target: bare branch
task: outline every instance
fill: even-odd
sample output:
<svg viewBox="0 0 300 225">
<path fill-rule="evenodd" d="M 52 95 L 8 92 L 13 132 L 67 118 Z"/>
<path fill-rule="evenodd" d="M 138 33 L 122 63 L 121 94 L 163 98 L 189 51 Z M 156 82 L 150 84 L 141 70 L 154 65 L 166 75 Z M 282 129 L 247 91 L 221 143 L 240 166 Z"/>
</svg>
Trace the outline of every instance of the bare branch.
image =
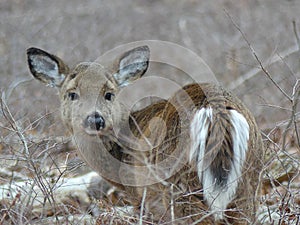
<svg viewBox="0 0 300 225">
<path fill-rule="evenodd" d="M 3 112 L 4 117 L 8 120 L 13 129 L 14 130 L 15 130 L 20 139 L 23 144 L 26 155 L 29 156 L 29 152 L 27 142 L 25 136 L 23 134 L 22 130 L 18 125 L 11 113 L 4 99 L 1 98 L 0 100 L 0 104 Z"/>
<path fill-rule="evenodd" d="M 143 225 L 143 216 L 145 203 L 147 192 L 147 187 L 144 187 L 142 199 L 140 212 L 139 225 Z"/>
<path fill-rule="evenodd" d="M 232 81 L 228 88 L 232 90 L 237 88 L 246 81 L 254 77 L 259 74 L 259 73 L 263 70 L 259 67 L 251 70 L 234 81 Z M 265 65 L 269 65 L 269 66 L 285 58 L 298 51 L 298 46 L 293 46 L 293 47 L 286 49 L 286 50 L 279 53 L 274 56 L 272 56 L 266 60 L 265 61 L 265 62 L 261 64 Z M 280 56 L 282 57 L 279 57 Z"/>
<path fill-rule="evenodd" d="M 293 28 L 296 40 L 298 47 L 299 52 L 300 50 L 300 40 L 297 29 L 296 22 L 294 19 L 292 23 L 293 23 Z"/>
<path fill-rule="evenodd" d="M 280 91 L 285 97 L 291 101 L 291 97 L 284 91 L 272 77 L 259 58 L 251 44 L 244 33 L 241 29 L 236 23 L 231 16 L 226 10 L 224 10 L 226 14 L 232 23 L 238 31 L 239 31 L 243 38 L 246 42 L 254 57 L 259 64 L 260 68 L 271 81 Z"/>
</svg>

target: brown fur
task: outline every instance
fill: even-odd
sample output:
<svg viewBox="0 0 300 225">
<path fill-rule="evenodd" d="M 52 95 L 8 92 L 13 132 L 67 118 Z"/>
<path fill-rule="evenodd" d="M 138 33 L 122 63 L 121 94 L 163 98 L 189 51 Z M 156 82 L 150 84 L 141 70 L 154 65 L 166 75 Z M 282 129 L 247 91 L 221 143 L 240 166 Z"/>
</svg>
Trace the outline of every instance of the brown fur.
<svg viewBox="0 0 300 225">
<path fill-rule="evenodd" d="M 169 222 L 173 219 L 174 224 L 187 224 L 191 223 L 204 224 L 216 224 L 213 216 L 209 214 L 209 207 L 203 197 L 202 185 L 198 177 L 195 162 L 189 163 L 188 157 L 190 146 L 190 123 L 197 110 L 210 106 L 214 111 L 214 121 L 209 128 L 209 138 L 206 143 L 207 149 L 207 157 L 213 159 L 211 166 L 213 172 L 221 169 L 230 170 L 230 160 L 233 156 L 231 130 L 232 129 L 227 109 L 234 109 L 245 117 L 250 127 L 250 134 L 247 154 L 235 199 L 229 204 L 228 209 L 232 209 L 222 223 L 245 224 L 254 223 L 257 204 L 257 189 L 259 185 L 259 174 L 262 168 L 262 162 L 263 148 L 261 136 L 253 117 L 241 101 L 220 87 L 212 84 L 191 84 L 184 87 L 173 95 L 168 101 L 160 101 L 131 114 L 128 119 L 119 106 L 121 118 L 118 124 L 122 127 L 121 122 L 129 120 L 130 128 L 133 134 L 139 141 L 139 149 L 135 150 L 132 146 L 125 145 L 117 136 L 112 129 L 113 123 L 111 102 L 105 101 L 102 96 L 109 91 L 117 95 L 120 91 L 117 84 L 110 74 L 118 69 L 109 72 L 98 64 L 79 64 L 74 70 L 67 74 L 59 89 L 62 108 L 62 118 L 68 129 L 74 136 L 80 153 L 83 159 L 95 170 L 102 174 L 100 165 L 119 173 L 120 177 L 109 178 L 105 177 L 108 181 L 126 192 L 128 198 L 139 211 L 142 203 L 148 220 L 158 223 Z M 165 172 L 167 178 L 162 180 L 158 178 L 155 184 L 147 186 L 134 186 L 115 181 L 133 171 L 123 171 L 122 166 L 113 164 L 103 155 L 99 148 L 108 149 L 110 155 L 124 163 L 140 168 L 159 164 L 175 153 L 175 149 L 180 149 L 175 155 L 180 159 L 178 169 L 172 172 L 172 164 L 169 171 L 159 171 L 160 167 L 156 167 L 158 174 Z M 106 120 L 106 127 L 98 134 L 101 142 L 95 144 L 93 138 L 82 130 L 82 122 L 93 110 L 99 110 Z M 68 94 L 71 90 L 80 93 L 80 99 L 76 103 L 68 101 Z M 141 183 L 146 179 L 154 179 L 146 173 L 134 176 L 134 182 Z M 31 69 L 34 76 L 39 79 L 36 73 Z M 117 58 L 116 65 L 121 60 Z M 144 196 L 146 201 L 141 202 Z M 150 139 L 151 145 L 146 141 Z M 162 122 L 158 118 L 165 122 L 165 126 Z M 127 56 L 126 52 L 122 57 Z M 68 68 L 66 65 L 61 68 Z"/>
</svg>

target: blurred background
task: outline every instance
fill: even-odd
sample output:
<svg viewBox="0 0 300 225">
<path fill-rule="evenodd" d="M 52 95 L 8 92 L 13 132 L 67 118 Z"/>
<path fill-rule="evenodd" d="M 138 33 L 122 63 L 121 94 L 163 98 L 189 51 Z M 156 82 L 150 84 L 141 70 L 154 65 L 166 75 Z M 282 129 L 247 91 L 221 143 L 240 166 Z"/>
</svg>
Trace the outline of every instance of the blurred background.
<svg viewBox="0 0 300 225">
<path fill-rule="evenodd" d="M 16 163 L 8 160 L 5 156 L 16 154 L 15 133 L 8 129 L 10 120 L 3 116 L 7 106 L 18 125 L 22 127 L 29 140 L 47 149 L 39 140 L 56 142 L 56 137 L 67 136 L 60 121 L 59 102 L 56 90 L 42 86 L 32 78 L 27 67 L 26 49 L 33 46 L 41 48 L 64 59 L 71 67 L 82 61 L 93 61 L 106 52 L 122 44 L 142 40 L 159 40 L 173 42 L 193 51 L 205 61 L 221 84 L 241 98 L 254 114 L 260 127 L 268 138 L 275 129 L 274 140 L 278 140 L 278 134 L 290 132 L 291 135 L 284 139 L 283 143 L 297 141 L 298 131 L 297 125 L 299 113 L 298 101 L 300 70 L 300 38 L 300 2 L 296 0 L 212 0 L 208 1 L 186 0 L 182 1 L 166 0 L 112 0 L 108 1 L 100 0 L 54 0 L 50 1 L 32 0 L 0 0 L 0 90 L 6 105 L 0 113 L 0 152 L 3 163 L 14 171 Z M 5 183 L 10 179 L 6 177 L 0 183 Z M 67 148 L 64 141 L 61 148 Z"/>
<path fill-rule="evenodd" d="M 82 61 L 92 61 L 107 51 L 122 44 L 142 40 L 159 40 L 173 42 L 190 49 L 200 56 L 208 65 L 216 76 L 219 82 L 242 98 L 251 109 L 264 128 L 269 128 L 276 120 L 280 119 L 281 110 L 272 106 L 286 104 L 285 99 L 268 78 L 259 68 L 259 64 L 253 55 L 247 41 L 251 44 L 258 57 L 276 82 L 290 95 L 299 74 L 299 54 L 295 30 L 300 29 L 299 13 L 300 3 L 295 0 L 276 1 L 272 0 L 257 1 L 253 0 L 232 1 L 228 0 L 204 1 L 188 0 L 176 2 L 171 0 L 109 1 L 88 0 L 68 2 L 64 0 L 43 1 L 31 0 L 1 0 L 0 5 L 1 28 L 0 33 L 0 89 L 5 92 L 7 100 L 16 113 L 25 113 L 30 116 L 44 110 L 53 111 L 58 107 L 58 100 L 55 96 L 55 92 L 49 88 L 41 88 L 37 82 L 32 79 L 27 67 L 25 51 L 28 47 L 35 46 L 57 55 L 64 59 L 71 67 Z M 246 38 L 241 33 L 238 29 L 242 31 Z"/>
</svg>

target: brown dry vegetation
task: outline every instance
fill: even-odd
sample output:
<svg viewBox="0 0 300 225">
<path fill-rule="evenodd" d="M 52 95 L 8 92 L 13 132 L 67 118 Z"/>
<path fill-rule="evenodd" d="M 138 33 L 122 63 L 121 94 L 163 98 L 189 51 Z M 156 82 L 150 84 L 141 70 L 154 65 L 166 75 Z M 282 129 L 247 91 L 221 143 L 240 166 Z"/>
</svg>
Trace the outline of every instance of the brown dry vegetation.
<svg viewBox="0 0 300 225">
<path fill-rule="evenodd" d="M 300 178 L 299 174 L 300 162 L 299 134 L 300 50 L 300 2 L 296 0 L 244 0 L 240 1 L 226 0 L 199 1 L 193 0 L 178 1 L 166 0 L 122 0 L 100 1 L 94 0 L 80 1 L 55 0 L 51 1 L 25 0 L 0 0 L 0 88 L 1 94 L 0 129 L 0 224 L 83 224 L 98 223 L 126 224 L 142 222 L 142 218 L 131 213 L 130 207 L 125 208 L 122 195 L 109 188 L 79 160 L 60 121 L 58 97 L 53 89 L 41 87 L 31 76 L 27 68 L 25 50 L 31 46 L 39 47 L 54 53 L 65 59 L 71 66 L 80 61 L 94 60 L 105 52 L 121 44 L 141 40 L 154 39 L 175 42 L 196 52 L 210 67 L 220 83 L 238 95 L 249 107 L 254 114 L 263 133 L 266 147 L 265 169 L 262 175 L 263 186 L 259 219 L 262 224 L 300 224 Z"/>
</svg>

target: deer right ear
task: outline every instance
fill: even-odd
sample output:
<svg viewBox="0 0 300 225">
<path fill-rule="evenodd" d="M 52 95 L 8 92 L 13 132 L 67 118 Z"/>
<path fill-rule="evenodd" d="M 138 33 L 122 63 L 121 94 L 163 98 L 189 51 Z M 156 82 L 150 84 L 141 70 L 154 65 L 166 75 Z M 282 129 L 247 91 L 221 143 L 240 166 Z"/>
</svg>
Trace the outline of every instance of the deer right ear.
<svg viewBox="0 0 300 225">
<path fill-rule="evenodd" d="M 33 76 L 40 81 L 52 87 L 60 87 L 65 78 L 65 77 L 69 70 L 68 66 L 64 64 L 62 60 L 56 56 L 50 54 L 40 49 L 36 48 L 29 48 L 27 51 L 27 56 L 29 68 Z"/>
</svg>

